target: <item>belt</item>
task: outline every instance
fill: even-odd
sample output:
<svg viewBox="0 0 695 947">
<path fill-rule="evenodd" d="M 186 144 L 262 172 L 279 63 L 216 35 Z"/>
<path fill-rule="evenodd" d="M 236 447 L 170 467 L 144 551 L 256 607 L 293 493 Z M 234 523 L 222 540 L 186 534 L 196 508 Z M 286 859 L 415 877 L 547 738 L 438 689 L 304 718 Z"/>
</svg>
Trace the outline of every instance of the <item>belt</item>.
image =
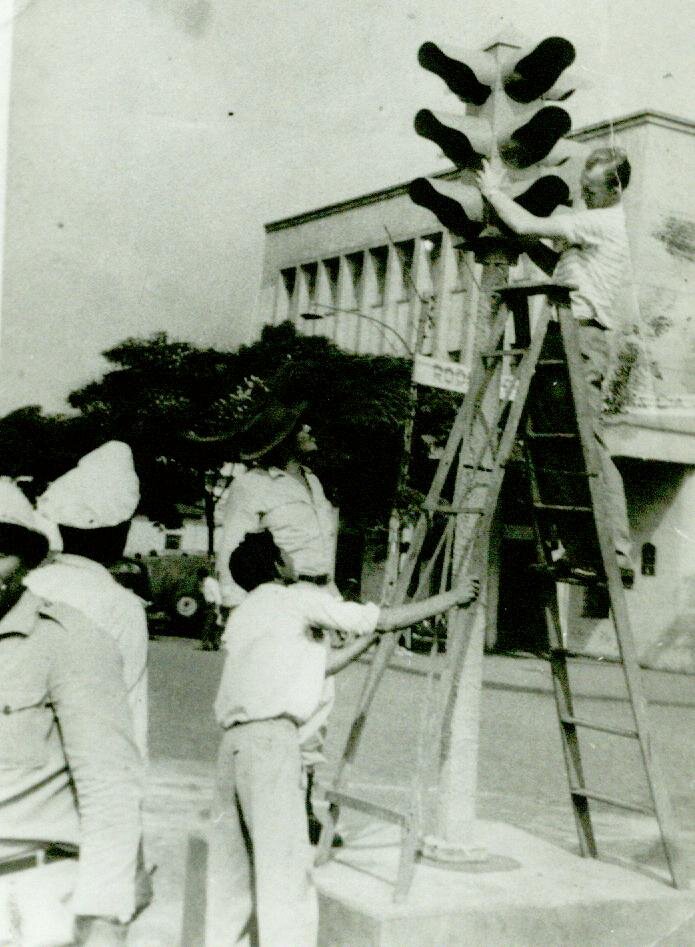
<svg viewBox="0 0 695 947">
<path fill-rule="evenodd" d="M 576 324 L 580 326 L 587 327 L 597 328 L 603 331 L 608 331 L 608 327 L 607 327 L 595 319 L 576 319 Z"/>
<path fill-rule="evenodd" d="M 325 586 L 329 584 L 330 578 L 328 574 L 312 575 L 301 574 L 297 576 L 297 581 L 309 582 L 318 586 Z"/>
<path fill-rule="evenodd" d="M 0 877 L 33 868 L 64 859 L 74 859 L 78 857 L 77 849 L 73 851 L 61 846 L 51 846 L 19 853 L 6 859 L 0 860 Z"/>
</svg>

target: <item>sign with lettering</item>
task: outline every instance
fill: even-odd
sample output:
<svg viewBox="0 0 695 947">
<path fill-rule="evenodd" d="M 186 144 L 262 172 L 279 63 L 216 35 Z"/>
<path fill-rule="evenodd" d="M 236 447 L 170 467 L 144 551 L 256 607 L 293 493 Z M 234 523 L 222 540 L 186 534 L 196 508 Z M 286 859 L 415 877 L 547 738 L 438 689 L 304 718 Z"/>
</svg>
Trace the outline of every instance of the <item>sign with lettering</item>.
<svg viewBox="0 0 695 947">
<path fill-rule="evenodd" d="M 467 367 L 459 363 L 443 359 L 417 354 L 414 360 L 413 381 L 419 384 L 457 392 L 464 393 L 468 390 L 470 371 Z"/>
</svg>

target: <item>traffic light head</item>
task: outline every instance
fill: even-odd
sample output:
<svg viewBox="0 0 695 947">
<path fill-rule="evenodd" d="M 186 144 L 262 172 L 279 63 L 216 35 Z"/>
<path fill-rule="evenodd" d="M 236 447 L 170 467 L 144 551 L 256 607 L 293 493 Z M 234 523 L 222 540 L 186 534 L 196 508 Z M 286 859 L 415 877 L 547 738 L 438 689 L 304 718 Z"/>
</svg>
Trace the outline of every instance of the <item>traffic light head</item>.
<svg viewBox="0 0 695 947">
<path fill-rule="evenodd" d="M 478 170 L 484 157 L 504 164 L 510 181 L 509 195 L 532 214 L 543 217 L 549 215 L 560 205 L 570 205 L 579 188 L 580 169 L 571 142 L 562 141 L 572 128 L 570 114 L 558 103 L 573 92 L 563 74 L 576 58 L 572 43 L 561 37 L 550 37 L 523 50 L 517 43 L 518 36 L 506 32 L 481 51 L 456 49 L 427 42 L 419 48 L 418 59 L 423 67 L 437 75 L 468 107 L 466 115 L 451 115 L 420 109 L 415 118 L 416 133 L 436 143 L 447 158 L 460 170 Z M 410 185 L 409 193 L 414 202 L 431 210 L 445 227 L 466 240 L 483 244 L 486 239 L 499 243 L 500 238 L 506 239 L 505 230 L 471 185 L 419 178 Z"/>
<path fill-rule="evenodd" d="M 409 195 L 413 202 L 431 211 L 446 228 L 456 235 L 470 240 L 478 236 L 483 228 L 485 211 L 482 196 L 476 187 L 439 179 L 417 178 L 409 186 Z"/>
<path fill-rule="evenodd" d="M 476 169 L 481 167 L 481 158 L 489 153 L 492 143 L 492 133 L 489 123 L 483 119 L 472 116 L 459 116 L 446 113 L 435 113 L 427 109 L 422 109 L 415 116 L 414 127 L 417 134 L 430 140 L 438 145 L 445 156 L 460 169 Z"/>
<path fill-rule="evenodd" d="M 440 46 L 432 42 L 425 42 L 418 51 L 418 62 L 424 68 L 440 77 L 451 91 L 464 102 L 481 107 L 488 99 L 492 91 L 495 75 L 495 64 L 491 57 L 479 51 L 458 49 Z"/>
<path fill-rule="evenodd" d="M 571 129 L 571 119 L 566 110 L 558 106 L 543 106 L 522 124 L 512 128 L 499 140 L 499 154 L 506 164 L 518 170 L 523 170 L 543 160 L 552 150 L 560 139 L 567 135 Z"/>
<path fill-rule="evenodd" d="M 552 90 L 563 72 L 572 64 L 575 58 L 575 49 L 571 42 L 561 37 L 550 37 L 543 40 L 531 49 L 522 51 L 508 67 L 503 77 L 503 86 L 506 93 L 515 103 L 528 104 L 547 94 L 552 98 L 556 98 Z M 561 92 L 559 97 L 563 98 L 572 92 Z"/>
<path fill-rule="evenodd" d="M 418 52 L 418 60 L 423 67 L 439 76 L 460 99 L 474 108 L 473 113 L 463 115 L 437 114 L 427 109 L 420 110 L 415 117 L 415 132 L 437 143 L 444 154 L 460 169 L 477 169 L 482 158 L 498 155 L 512 171 L 523 171 L 542 160 L 571 129 L 571 118 L 562 106 L 532 102 L 545 96 L 556 100 L 570 93 L 557 87 L 560 76 L 575 59 L 573 43 L 561 37 L 550 37 L 524 50 L 510 44 L 509 40 L 498 40 L 486 51 L 466 50 L 440 46 L 432 42 L 423 43 Z"/>
<path fill-rule="evenodd" d="M 517 192 L 513 198 L 516 203 L 535 216 L 540 217 L 548 217 L 559 205 L 571 206 L 572 202 L 571 191 L 568 183 L 556 174 L 546 174 L 534 181 L 530 186 L 522 185 L 522 190 Z"/>
</svg>

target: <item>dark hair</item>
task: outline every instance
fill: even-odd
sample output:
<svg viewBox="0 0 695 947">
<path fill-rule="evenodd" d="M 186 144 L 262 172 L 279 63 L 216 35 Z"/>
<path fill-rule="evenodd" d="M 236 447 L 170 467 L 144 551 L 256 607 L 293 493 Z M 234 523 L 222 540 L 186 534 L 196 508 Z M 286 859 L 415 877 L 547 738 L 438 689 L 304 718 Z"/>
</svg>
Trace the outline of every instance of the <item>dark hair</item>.
<svg viewBox="0 0 695 947">
<path fill-rule="evenodd" d="M 585 165 L 588 171 L 598 165 L 602 165 L 604 169 L 604 177 L 605 183 L 612 191 L 625 190 L 629 184 L 631 173 L 631 166 L 625 151 L 620 148 L 604 147 L 593 150 L 586 161 Z"/>
<path fill-rule="evenodd" d="M 0 523 L 0 552 L 5 555 L 14 555 L 19 557 L 26 566 L 33 569 L 40 564 L 48 553 L 49 545 L 47 537 L 42 534 L 15 524 Z"/>
<path fill-rule="evenodd" d="M 90 529 L 84 529 L 62 525 L 58 525 L 63 544 L 63 552 L 82 556 L 96 561 L 105 566 L 113 565 L 123 555 L 130 525 L 130 519 L 112 526 Z"/>
<path fill-rule="evenodd" d="M 281 561 L 281 553 L 268 529 L 257 533 L 247 533 L 243 540 L 230 556 L 229 567 L 233 580 L 248 593 L 260 585 L 274 580 L 277 575 L 275 565 Z"/>
</svg>

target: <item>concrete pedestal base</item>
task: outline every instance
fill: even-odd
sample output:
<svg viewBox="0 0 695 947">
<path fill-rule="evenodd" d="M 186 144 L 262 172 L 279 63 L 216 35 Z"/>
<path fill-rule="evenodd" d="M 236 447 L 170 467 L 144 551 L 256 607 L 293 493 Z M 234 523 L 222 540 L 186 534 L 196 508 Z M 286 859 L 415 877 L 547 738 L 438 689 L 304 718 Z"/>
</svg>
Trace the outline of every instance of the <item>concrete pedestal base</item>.
<svg viewBox="0 0 695 947">
<path fill-rule="evenodd" d="M 314 873 L 320 894 L 320 947 L 524 947 L 642 947 L 671 943 L 666 937 L 680 929 L 678 947 L 695 944 L 695 893 L 679 892 L 640 873 L 594 860 L 581 858 L 514 827 L 499 822 L 479 822 L 476 842 L 493 855 L 501 855 L 520 863 L 517 870 L 461 872 L 419 864 L 407 902 L 394 904 L 393 891 L 398 855 L 398 836 L 391 826 L 370 826 L 347 839 L 348 845 Z"/>
</svg>

